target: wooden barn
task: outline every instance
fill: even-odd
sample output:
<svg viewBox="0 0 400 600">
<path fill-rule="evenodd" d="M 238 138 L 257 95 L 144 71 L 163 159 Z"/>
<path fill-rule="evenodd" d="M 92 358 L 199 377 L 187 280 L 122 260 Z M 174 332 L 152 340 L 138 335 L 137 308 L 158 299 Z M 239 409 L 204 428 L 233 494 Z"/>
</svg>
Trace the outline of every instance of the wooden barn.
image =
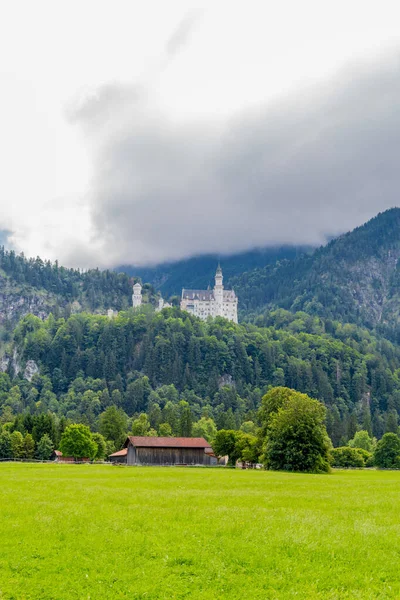
<svg viewBox="0 0 400 600">
<path fill-rule="evenodd" d="M 112 454 L 109 457 L 110 461 L 115 463 L 126 464 L 127 460 L 127 455 L 128 451 L 127 448 L 125 448 Z"/>
<path fill-rule="evenodd" d="M 131 465 L 206 465 L 217 464 L 217 460 L 213 454 L 209 443 L 203 438 L 152 437 L 129 436 L 124 445 L 124 449 L 109 456 L 111 461 Z"/>
</svg>

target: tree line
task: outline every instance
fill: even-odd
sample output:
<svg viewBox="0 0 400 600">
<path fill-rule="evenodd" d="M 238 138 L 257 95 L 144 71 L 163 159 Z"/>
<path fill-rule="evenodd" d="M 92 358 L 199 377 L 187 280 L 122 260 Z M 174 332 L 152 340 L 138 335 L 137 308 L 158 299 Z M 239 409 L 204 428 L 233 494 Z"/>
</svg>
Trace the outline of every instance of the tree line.
<svg viewBox="0 0 400 600">
<path fill-rule="evenodd" d="M 326 430 L 326 407 L 319 401 L 289 388 L 276 387 L 271 389 L 263 396 L 257 416 L 258 425 L 247 423 L 238 430 L 217 429 L 210 418 L 203 418 L 195 435 L 200 437 L 204 432 L 217 457 L 228 456 L 228 464 L 235 465 L 239 460 L 243 465 L 252 466 L 262 462 L 266 469 L 317 473 L 328 472 L 331 466 L 342 468 L 359 468 L 375 466 L 382 468 L 400 469 L 400 433 L 387 433 L 378 441 L 365 430 L 358 430 L 346 446 L 334 448 Z M 127 421 L 121 410 L 111 405 L 100 418 L 100 432 L 93 432 L 84 424 L 68 424 L 65 419 L 57 421 L 50 415 L 32 416 L 28 413 L 17 417 L 13 422 L 4 424 L 0 430 L 0 459 L 32 459 L 49 460 L 56 444 L 64 456 L 78 460 L 104 460 L 118 447 L 122 446 L 126 438 Z M 131 422 L 129 435 L 157 435 L 157 431 L 150 428 L 146 415 L 142 414 Z M 182 405 L 180 426 L 185 430 L 181 432 L 185 436 L 192 431 L 189 407 Z M 165 428 L 161 435 L 172 435 L 171 428 Z"/>
</svg>

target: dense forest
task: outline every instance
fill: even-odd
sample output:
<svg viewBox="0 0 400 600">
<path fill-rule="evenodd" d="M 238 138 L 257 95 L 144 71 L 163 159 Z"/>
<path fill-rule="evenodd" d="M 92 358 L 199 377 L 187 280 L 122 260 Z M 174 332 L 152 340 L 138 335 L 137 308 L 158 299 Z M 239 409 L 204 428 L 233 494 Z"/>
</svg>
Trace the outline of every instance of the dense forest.
<svg viewBox="0 0 400 600">
<path fill-rule="evenodd" d="M 398 317 L 400 313 L 400 268 L 397 262 L 400 256 L 400 209 L 396 208 L 382 213 L 364 225 L 336 239 L 313 253 L 252 270 L 234 277 L 230 281 L 240 299 L 240 314 L 243 319 L 255 321 L 260 314 L 274 307 L 280 307 L 295 312 L 299 310 L 330 319 L 354 323 L 371 328 L 377 328 L 381 333 L 395 341 L 400 341 L 400 331 L 398 327 Z"/>
<path fill-rule="evenodd" d="M 221 318 L 203 322 L 175 308 L 156 313 L 149 306 L 123 312 L 113 319 L 98 315 L 76 314 L 67 319 L 50 316 L 44 321 L 31 315 L 23 318 L 13 333 L 19 368 L 10 360 L 7 374 L 2 374 L 0 401 L 3 423 L 19 413 L 41 414 L 49 411 L 58 417 L 89 424 L 95 431 L 101 414 L 112 404 L 134 420 L 146 413 L 150 426 L 156 430 L 161 423 L 168 423 L 175 434 L 183 406 L 188 406 L 192 423 L 202 418 L 212 418 L 218 428 L 236 429 L 250 422 L 257 426 L 257 413 L 262 395 L 272 386 L 284 385 L 322 400 L 328 408 L 328 431 L 335 445 L 343 444 L 361 427 L 378 437 L 396 428 L 400 404 L 400 348 L 364 329 L 299 313 L 295 314 L 282 310 L 271 312 L 263 328 L 250 324 L 236 325 Z M 41 370 L 29 381 L 23 378 L 23 368 L 27 361 L 35 361 Z"/>
<path fill-rule="evenodd" d="M 20 319 L 30 313 L 44 319 L 51 313 L 57 318 L 85 311 L 95 313 L 106 314 L 109 308 L 117 311 L 128 309 L 132 304 L 132 286 L 136 279 L 125 274 L 109 270 L 103 271 L 96 269 L 84 271 L 62 267 L 56 262 L 44 261 L 40 258 L 26 259 L 23 254 L 19 255 L 0 246 L 0 346 L 11 339 L 12 331 Z M 144 303 L 156 306 L 158 302 L 158 294 L 150 283 L 143 283 L 142 294 Z"/>
<path fill-rule="evenodd" d="M 129 306 L 130 302 L 132 280 L 128 275 L 108 270 L 103 271 L 96 269 L 85 271 L 74 269 L 69 269 L 58 265 L 58 262 L 44 261 L 38 257 L 29 259 L 25 258 L 23 254 L 19 255 L 12 250 L 8 251 L 1 245 L 0 250 L 0 268 L 14 283 L 48 291 L 61 297 L 66 302 L 80 301 L 92 310 L 100 306 L 112 307 L 120 310 Z"/>
</svg>

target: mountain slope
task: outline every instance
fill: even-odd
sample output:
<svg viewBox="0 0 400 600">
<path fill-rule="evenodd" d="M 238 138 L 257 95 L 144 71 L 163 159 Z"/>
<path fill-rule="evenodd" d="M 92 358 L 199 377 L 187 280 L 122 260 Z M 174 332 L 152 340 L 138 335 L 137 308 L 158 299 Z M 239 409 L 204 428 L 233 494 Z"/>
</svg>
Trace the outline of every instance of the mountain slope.
<svg viewBox="0 0 400 600">
<path fill-rule="evenodd" d="M 104 312 L 109 308 L 120 310 L 128 308 L 131 302 L 132 285 L 133 281 L 127 274 L 95 270 L 84 272 L 73 269 L 67 269 L 49 261 L 43 261 L 39 258 L 33 259 L 27 259 L 22 255 L 18 255 L 13 251 L 6 251 L 4 247 L 0 247 L 0 327 L 4 336 L 4 331 L 10 331 L 20 318 L 29 313 L 44 318 L 51 312 L 57 316 L 68 316 L 73 312 L 79 312 L 85 310 L 92 312 Z"/>
<path fill-rule="evenodd" d="M 151 267 L 120 266 L 117 270 L 139 277 L 144 281 L 153 285 L 165 296 L 180 295 L 183 287 L 194 289 L 206 289 L 208 285 L 213 286 L 216 267 L 220 257 L 216 254 L 204 255 L 170 263 L 166 263 Z M 221 262 L 223 269 L 225 286 L 229 286 L 230 279 L 239 274 L 269 264 L 275 264 L 277 260 L 294 259 L 298 256 L 312 251 L 311 247 L 284 246 L 259 249 L 222 257 Z"/>
<path fill-rule="evenodd" d="M 249 252 L 224 258 L 223 263 L 225 286 L 234 287 L 239 299 L 240 319 L 251 320 L 258 319 L 258 324 L 263 325 L 263 314 L 268 309 L 279 307 L 294 311 L 304 311 L 309 314 L 379 329 L 381 333 L 400 342 L 400 330 L 397 326 L 400 309 L 400 269 L 398 262 L 400 255 L 400 208 L 394 208 L 379 215 L 364 225 L 336 239 L 313 253 L 302 253 L 300 248 L 279 248 Z M 81 311 L 104 312 L 109 308 L 123 310 L 131 306 L 131 286 L 134 280 L 126 274 L 109 271 L 92 270 L 87 272 L 59 267 L 57 263 L 45 262 L 38 258 L 29 260 L 0 248 L 0 325 L 10 327 L 29 311 L 43 318 L 52 311 L 62 316 Z M 217 257 L 210 255 L 148 269 L 131 268 L 131 272 L 150 283 L 143 286 L 151 302 L 155 303 L 155 286 L 167 297 L 174 293 L 179 294 L 182 286 L 206 287 L 213 279 Z"/>
<path fill-rule="evenodd" d="M 391 327 L 396 324 L 400 310 L 400 266 L 398 262 L 400 257 L 400 208 L 394 208 L 380 214 L 364 225 L 332 241 L 312 254 L 247 272 L 231 280 L 239 297 L 239 305 L 243 316 L 259 313 L 269 307 L 282 307 L 293 311 L 300 310 L 328 318 L 357 323 L 369 327 Z"/>
</svg>

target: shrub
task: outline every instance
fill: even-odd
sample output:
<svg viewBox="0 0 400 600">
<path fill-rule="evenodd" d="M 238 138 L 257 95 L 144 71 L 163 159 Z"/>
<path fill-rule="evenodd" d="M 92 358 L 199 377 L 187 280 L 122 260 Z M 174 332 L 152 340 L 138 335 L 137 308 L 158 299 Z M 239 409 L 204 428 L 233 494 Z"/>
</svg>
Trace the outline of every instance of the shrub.
<svg viewBox="0 0 400 600">
<path fill-rule="evenodd" d="M 361 468 L 365 466 L 365 462 L 363 457 L 361 453 L 357 449 L 346 446 L 334 448 L 330 451 L 330 462 L 332 466 L 336 467 L 347 468 L 351 467 L 356 468 Z"/>
<path fill-rule="evenodd" d="M 386 433 L 377 444 L 374 454 L 374 461 L 375 465 L 381 468 L 400 468 L 400 438 L 394 433 Z"/>
<path fill-rule="evenodd" d="M 354 448 L 363 458 L 364 459 L 365 467 L 373 467 L 374 465 L 373 453 L 361 448 Z"/>
</svg>

